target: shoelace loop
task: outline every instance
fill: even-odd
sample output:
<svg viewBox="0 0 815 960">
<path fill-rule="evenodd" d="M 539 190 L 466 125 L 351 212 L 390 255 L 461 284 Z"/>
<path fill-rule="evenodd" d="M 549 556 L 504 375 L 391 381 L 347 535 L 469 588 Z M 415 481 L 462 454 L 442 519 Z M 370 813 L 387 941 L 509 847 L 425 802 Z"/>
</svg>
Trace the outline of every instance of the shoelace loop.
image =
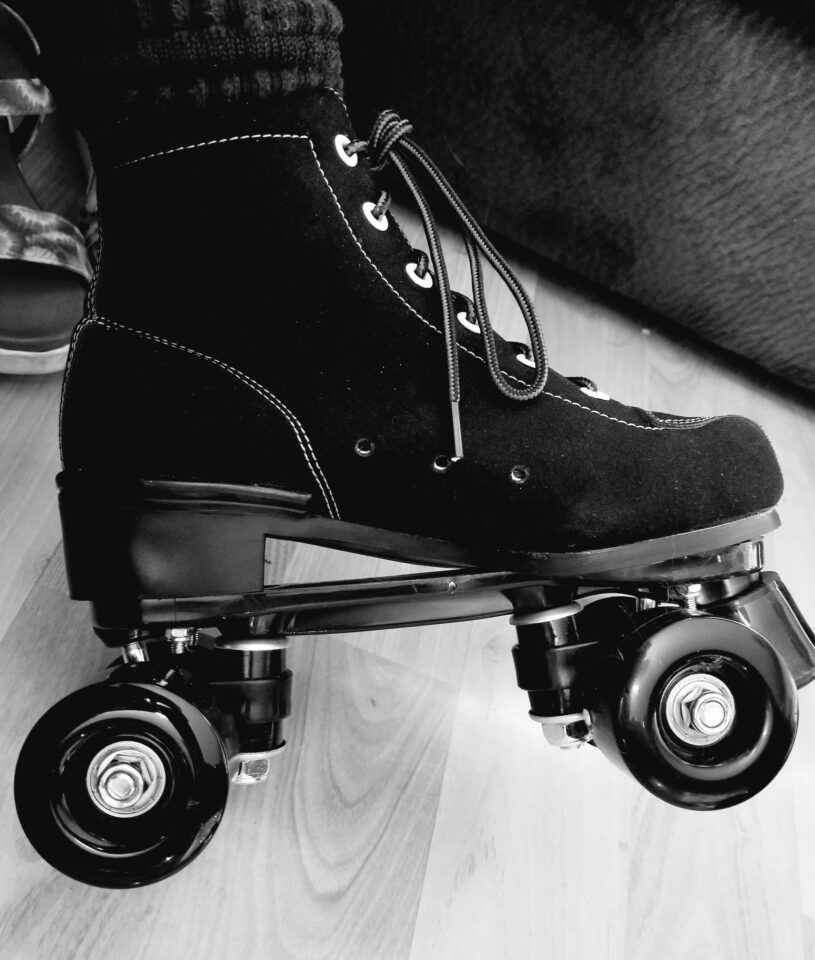
<svg viewBox="0 0 815 960">
<path fill-rule="evenodd" d="M 475 318 L 483 340 L 487 364 L 493 383 L 504 396 L 517 401 L 533 400 L 543 392 L 548 378 L 549 366 L 543 335 L 532 301 L 517 278 L 431 158 L 409 136 L 413 129 L 411 124 L 392 110 L 385 110 L 376 118 L 368 141 L 355 141 L 347 147 L 349 153 L 366 152 L 373 171 L 381 171 L 390 161 L 399 173 L 413 196 L 420 213 L 442 306 L 450 401 L 453 421 L 454 460 L 463 459 L 463 451 L 459 407 L 461 394 L 457 334 L 457 323 L 447 269 L 437 228 L 430 206 L 410 166 L 416 166 L 444 198 L 460 222 L 469 260 Z M 490 320 L 483 287 L 482 255 L 486 258 L 510 291 L 520 309 L 529 335 L 531 357 L 535 365 L 535 376 L 532 382 L 522 387 L 512 384 L 500 367 L 494 331 Z M 390 197 L 383 193 L 376 204 L 375 215 L 383 216 L 390 205 Z M 416 271 L 421 277 L 427 270 L 427 260 L 421 257 Z"/>
</svg>

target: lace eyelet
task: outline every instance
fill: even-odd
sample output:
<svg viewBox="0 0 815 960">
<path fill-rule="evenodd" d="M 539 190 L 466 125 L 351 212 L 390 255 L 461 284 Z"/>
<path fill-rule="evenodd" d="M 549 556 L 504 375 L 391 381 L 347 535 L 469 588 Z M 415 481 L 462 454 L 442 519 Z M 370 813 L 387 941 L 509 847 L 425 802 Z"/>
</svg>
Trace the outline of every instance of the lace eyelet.
<svg viewBox="0 0 815 960">
<path fill-rule="evenodd" d="M 418 265 L 415 263 L 408 263 L 405 268 L 408 275 L 412 281 L 422 288 L 428 289 L 433 286 L 433 280 L 432 275 L 428 272 L 421 278 L 416 272 Z"/>
<path fill-rule="evenodd" d="M 375 449 L 375 445 L 374 442 L 366 438 L 361 438 L 357 440 L 354 448 L 357 455 L 364 458 L 370 457 L 373 453 Z"/>
<path fill-rule="evenodd" d="M 611 400 L 611 397 L 607 394 L 603 392 L 599 391 L 594 391 L 589 388 L 585 387 L 581 387 L 580 390 L 585 394 L 595 399 L 607 401 Z"/>
<path fill-rule="evenodd" d="M 449 456 L 443 455 L 439 455 L 432 461 L 432 468 L 435 473 L 446 473 L 453 461 Z"/>
<path fill-rule="evenodd" d="M 387 217 L 384 213 L 378 218 L 373 214 L 376 204 L 367 200 L 362 206 L 362 210 L 370 224 L 376 229 L 380 231 L 387 231 L 389 224 Z"/>
<path fill-rule="evenodd" d="M 516 360 L 521 363 L 533 369 L 537 368 L 535 362 L 524 353 L 520 353 L 516 355 Z"/>
<path fill-rule="evenodd" d="M 515 483 L 519 485 L 524 484 L 529 478 L 529 470 L 527 467 L 520 465 L 515 465 L 510 472 L 510 479 Z"/>
<path fill-rule="evenodd" d="M 356 153 L 348 155 L 345 148 L 352 142 L 346 135 L 339 134 L 334 137 L 334 143 L 336 151 L 341 160 L 349 167 L 356 167 L 358 163 L 358 156 Z"/>
<path fill-rule="evenodd" d="M 469 320 L 468 315 L 466 311 L 457 312 L 457 318 L 460 324 L 473 333 L 480 334 L 480 329 L 478 323 Z"/>
</svg>

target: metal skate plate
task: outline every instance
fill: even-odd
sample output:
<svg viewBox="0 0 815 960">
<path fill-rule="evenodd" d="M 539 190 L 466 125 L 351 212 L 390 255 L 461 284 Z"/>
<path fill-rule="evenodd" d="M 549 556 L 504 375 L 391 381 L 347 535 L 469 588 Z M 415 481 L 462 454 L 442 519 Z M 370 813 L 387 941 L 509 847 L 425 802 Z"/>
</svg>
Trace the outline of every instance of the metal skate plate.
<svg viewBox="0 0 815 960">
<path fill-rule="evenodd" d="M 457 569 L 380 578 L 269 586 L 261 592 L 234 596 L 141 600 L 142 623 L 166 625 L 208 623 L 224 617 L 277 615 L 280 634 L 334 633 L 485 618 L 512 614 L 520 606 L 539 609 L 551 604 L 546 595 L 571 590 L 628 587 L 632 592 L 649 587 L 725 577 L 760 571 L 763 557 L 760 542 L 747 542 L 713 553 L 618 570 L 590 577 L 546 577 L 533 571 L 477 571 Z"/>
</svg>

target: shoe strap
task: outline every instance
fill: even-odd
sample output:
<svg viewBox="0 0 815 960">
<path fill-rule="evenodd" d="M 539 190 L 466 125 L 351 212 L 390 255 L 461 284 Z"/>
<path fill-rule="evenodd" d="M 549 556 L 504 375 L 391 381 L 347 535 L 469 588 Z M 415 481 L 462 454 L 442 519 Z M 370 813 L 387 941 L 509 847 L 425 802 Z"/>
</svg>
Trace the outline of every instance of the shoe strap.
<svg viewBox="0 0 815 960">
<path fill-rule="evenodd" d="M 14 260 L 45 264 L 69 270 L 80 276 L 89 283 L 93 274 L 82 234 L 71 222 L 58 214 L 15 204 L 0 204 L 0 259 Z"/>
<path fill-rule="evenodd" d="M 21 121 L 15 126 L 11 133 L 12 148 L 18 163 L 31 147 L 44 117 L 54 111 L 54 103 L 50 91 L 41 81 L 35 78 L 0 80 L 0 117 L 6 116 L 10 125 L 12 117 L 22 117 Z"/>
<path fill-rule="evenodd" d="M 21 79 L 0 79 L 0 116 L 12 117 L 27 116 L 43 116 L 54 111 L 53 99 L 49 90 L 38 78 L 23 78 Z"/>
</svg>

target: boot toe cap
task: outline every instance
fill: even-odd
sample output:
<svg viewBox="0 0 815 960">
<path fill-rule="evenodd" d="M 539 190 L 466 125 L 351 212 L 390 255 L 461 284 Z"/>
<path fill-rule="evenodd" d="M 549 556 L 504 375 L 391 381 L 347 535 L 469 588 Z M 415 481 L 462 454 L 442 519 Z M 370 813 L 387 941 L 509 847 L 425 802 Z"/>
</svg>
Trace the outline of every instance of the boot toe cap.
<svg viewBox="0 0 815 960">
<path fill-rule="evenodd" d="M 702 469 L 688 474 L 688 492 L 698 509 L 700 517 L 704 517 L 707 523 L 721 522 L 770 509 L 778 503 L 783 492 L 783 477 L 773 448 L 766 434 L 755 422 L 740 416 L 722 416 L 697 426 L 702 439 Z"/>
</svg>

